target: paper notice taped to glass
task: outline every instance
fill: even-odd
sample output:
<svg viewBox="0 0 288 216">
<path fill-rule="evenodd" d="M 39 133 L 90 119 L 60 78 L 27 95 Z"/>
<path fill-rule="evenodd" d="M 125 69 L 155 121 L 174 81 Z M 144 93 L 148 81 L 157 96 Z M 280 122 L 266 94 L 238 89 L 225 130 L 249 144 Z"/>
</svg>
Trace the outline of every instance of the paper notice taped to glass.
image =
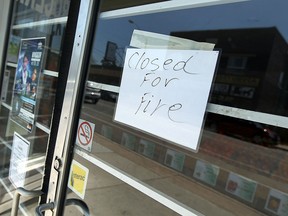
<svg viewBox="0 0 288 216">
<path fill-rule="evenodd" d="M 214 46 L 209 44 L 209 50 L 181 49 L 170 49 L 170 45 L 162 43 L 161 48 L 153 48 L 147 43 L 141 45 L 141 41 L 137 35 L 132 37 L 131 45 L 140 47 L 142 48 L 128 48 L 126 54 L 122 78 L 117 106 L 115 113 L 114 120 L 124 124 L 141 130 L 145 132 L 194 151 L 197 151 L 204 115 L 218 57 L 219 52 L 210 50 Z M 187 45 L 189 42 L 185 40 L 179 43 Z M 161 38 L 165 41 L 165 35 Z M 194 42 L 189 45 L 192 47 Z M 138 43 L 135 38 L 138 38 Z M 174 36 L 173 39 L 176 43 Z"/>
<path fill-rule="evenodd" d="M 150 32 L 138 30 L 134 30 L 131 38 L 130 45 L 130 46 L 138 48 L 147 49 L 167 49 L 188 50 L 203 50 L 212 51 L 214 48 L 215 44 L 204 42 L 199 42 L 187 39 L 185 39 L 173 36 L 166 35 Z"/>
</svg>

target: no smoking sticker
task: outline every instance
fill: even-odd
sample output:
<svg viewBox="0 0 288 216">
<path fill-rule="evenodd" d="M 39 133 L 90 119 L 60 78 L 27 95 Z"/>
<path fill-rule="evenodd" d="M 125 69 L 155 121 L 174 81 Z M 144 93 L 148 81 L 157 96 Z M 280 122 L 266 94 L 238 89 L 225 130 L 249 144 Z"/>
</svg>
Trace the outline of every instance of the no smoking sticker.
<svg viewBox="0 0 288 216">
<path fill-rule="evenodd" d="M 96 125 L 92 123 L 81 119 L 80 118 L 77 132 L 77 136 L 76 143 L 77 145 L 88 151 L 91 151 L 92 147 L 93 138 L 95 126 Z"/>
</svg>

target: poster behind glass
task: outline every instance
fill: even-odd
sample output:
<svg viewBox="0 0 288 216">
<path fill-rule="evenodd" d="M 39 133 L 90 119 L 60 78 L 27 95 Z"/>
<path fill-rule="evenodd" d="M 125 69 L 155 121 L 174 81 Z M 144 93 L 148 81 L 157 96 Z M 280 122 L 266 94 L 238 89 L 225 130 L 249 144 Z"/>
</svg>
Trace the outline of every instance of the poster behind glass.
<svg viewBox="0 0 288 216">
<path fill-rule="evenodd" d="M 30 132 L 32 131 L 34 124 L 35 117 L 36 103 L 37 92 L 39 81 L 39 76 L 42 70 L 43 58 L 45 43 L 45 38 L 41 37 L 42 38 L 36 38 L 22 39 L 19 53 L 14 85 L 13 90 L 12 110 L 11 117 L 12 120 L 21 126 L 25 128 Z"/>
</svg>

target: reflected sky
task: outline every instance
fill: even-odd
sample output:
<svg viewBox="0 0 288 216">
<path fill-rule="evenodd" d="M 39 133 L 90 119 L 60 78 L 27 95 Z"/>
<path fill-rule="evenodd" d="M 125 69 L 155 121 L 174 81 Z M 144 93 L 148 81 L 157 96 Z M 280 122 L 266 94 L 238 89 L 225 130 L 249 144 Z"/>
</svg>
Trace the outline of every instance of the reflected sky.
<svg viewBox="0 0 288 216">
<path fill-rule="evenodd" d="M 249 0 L 251 1 L 222 5 L 197 8 L 181 10 L 181 12 L 177 11 L 166 12 L 150 14 L 146 15 L 132 16 L 114 19 L 101 19 L 98 24 L 96 42 L 93 46 L 92 64 L 101 64 L 101 62 L 105 53 L 107 41 L 112 41 L 118 45 L 116 56 L 118 60 L 117 64 L 120 65 L 123 63 L 123 56 L 125 48 L 129 45 L 133 30 L 136 29 L 169 35 L 172 32 L 208 30 L 221 30 L 230 29 L 253 28 L 276 27 L 283 37 L 288 41 L 288 29 L 287 25 L 288 21 L 287 12 L 288 4 L 288 0 Z"/>
</svg>

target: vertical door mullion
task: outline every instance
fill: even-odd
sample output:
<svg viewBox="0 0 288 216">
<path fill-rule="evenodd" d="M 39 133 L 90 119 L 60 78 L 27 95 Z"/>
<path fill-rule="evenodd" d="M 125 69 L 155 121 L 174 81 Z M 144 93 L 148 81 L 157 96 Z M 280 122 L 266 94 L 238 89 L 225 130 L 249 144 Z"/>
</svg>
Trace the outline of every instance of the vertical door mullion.
<svg viewBox="0 0 288 216">
<path fill-rule="evenodd" d="M 65 92 L 63 92 L 63 104 L 61 108 L 61 114 L 58 119 L 54 119 L 53 122 L 57 130 L 54 129 L 55 149 L 50 161 L 50 177 L 47 189 L 47 194 L 46 203 L 54 202 L 55 206 L 54 213 L 50 212 L 51 215 L 62 215 L 64 210 L 65 197 L 66 195 L 67 182 L 72 155 L 72 151 L 75 139 L 75 133 L 77 126 L 80 112 L 79 110 L 82 100 L 82 92 L 84 91 L 85 83 L 85 76 L 86 72 L 85 68 L 87 65 L 89 49 L 88 51 L 89 44 L 92 39 L 93 22 L 97 16 L 96 0 L 81 0 L 80 5 L 76 9 L 78 16 L 74 38 L 69 67 L 69 71 L 67 75 Z M 68 16 L 67 31 L 69 27 L 69 20 L 71 16 L 75 16 L 72 8 L 71 9 Z M 59 80 L 60 85 L 64 85 L 62 82 L 65 80 Z M 70 7 L 71 7 L 75 7 L 72 0 Z"/>
</svg>

